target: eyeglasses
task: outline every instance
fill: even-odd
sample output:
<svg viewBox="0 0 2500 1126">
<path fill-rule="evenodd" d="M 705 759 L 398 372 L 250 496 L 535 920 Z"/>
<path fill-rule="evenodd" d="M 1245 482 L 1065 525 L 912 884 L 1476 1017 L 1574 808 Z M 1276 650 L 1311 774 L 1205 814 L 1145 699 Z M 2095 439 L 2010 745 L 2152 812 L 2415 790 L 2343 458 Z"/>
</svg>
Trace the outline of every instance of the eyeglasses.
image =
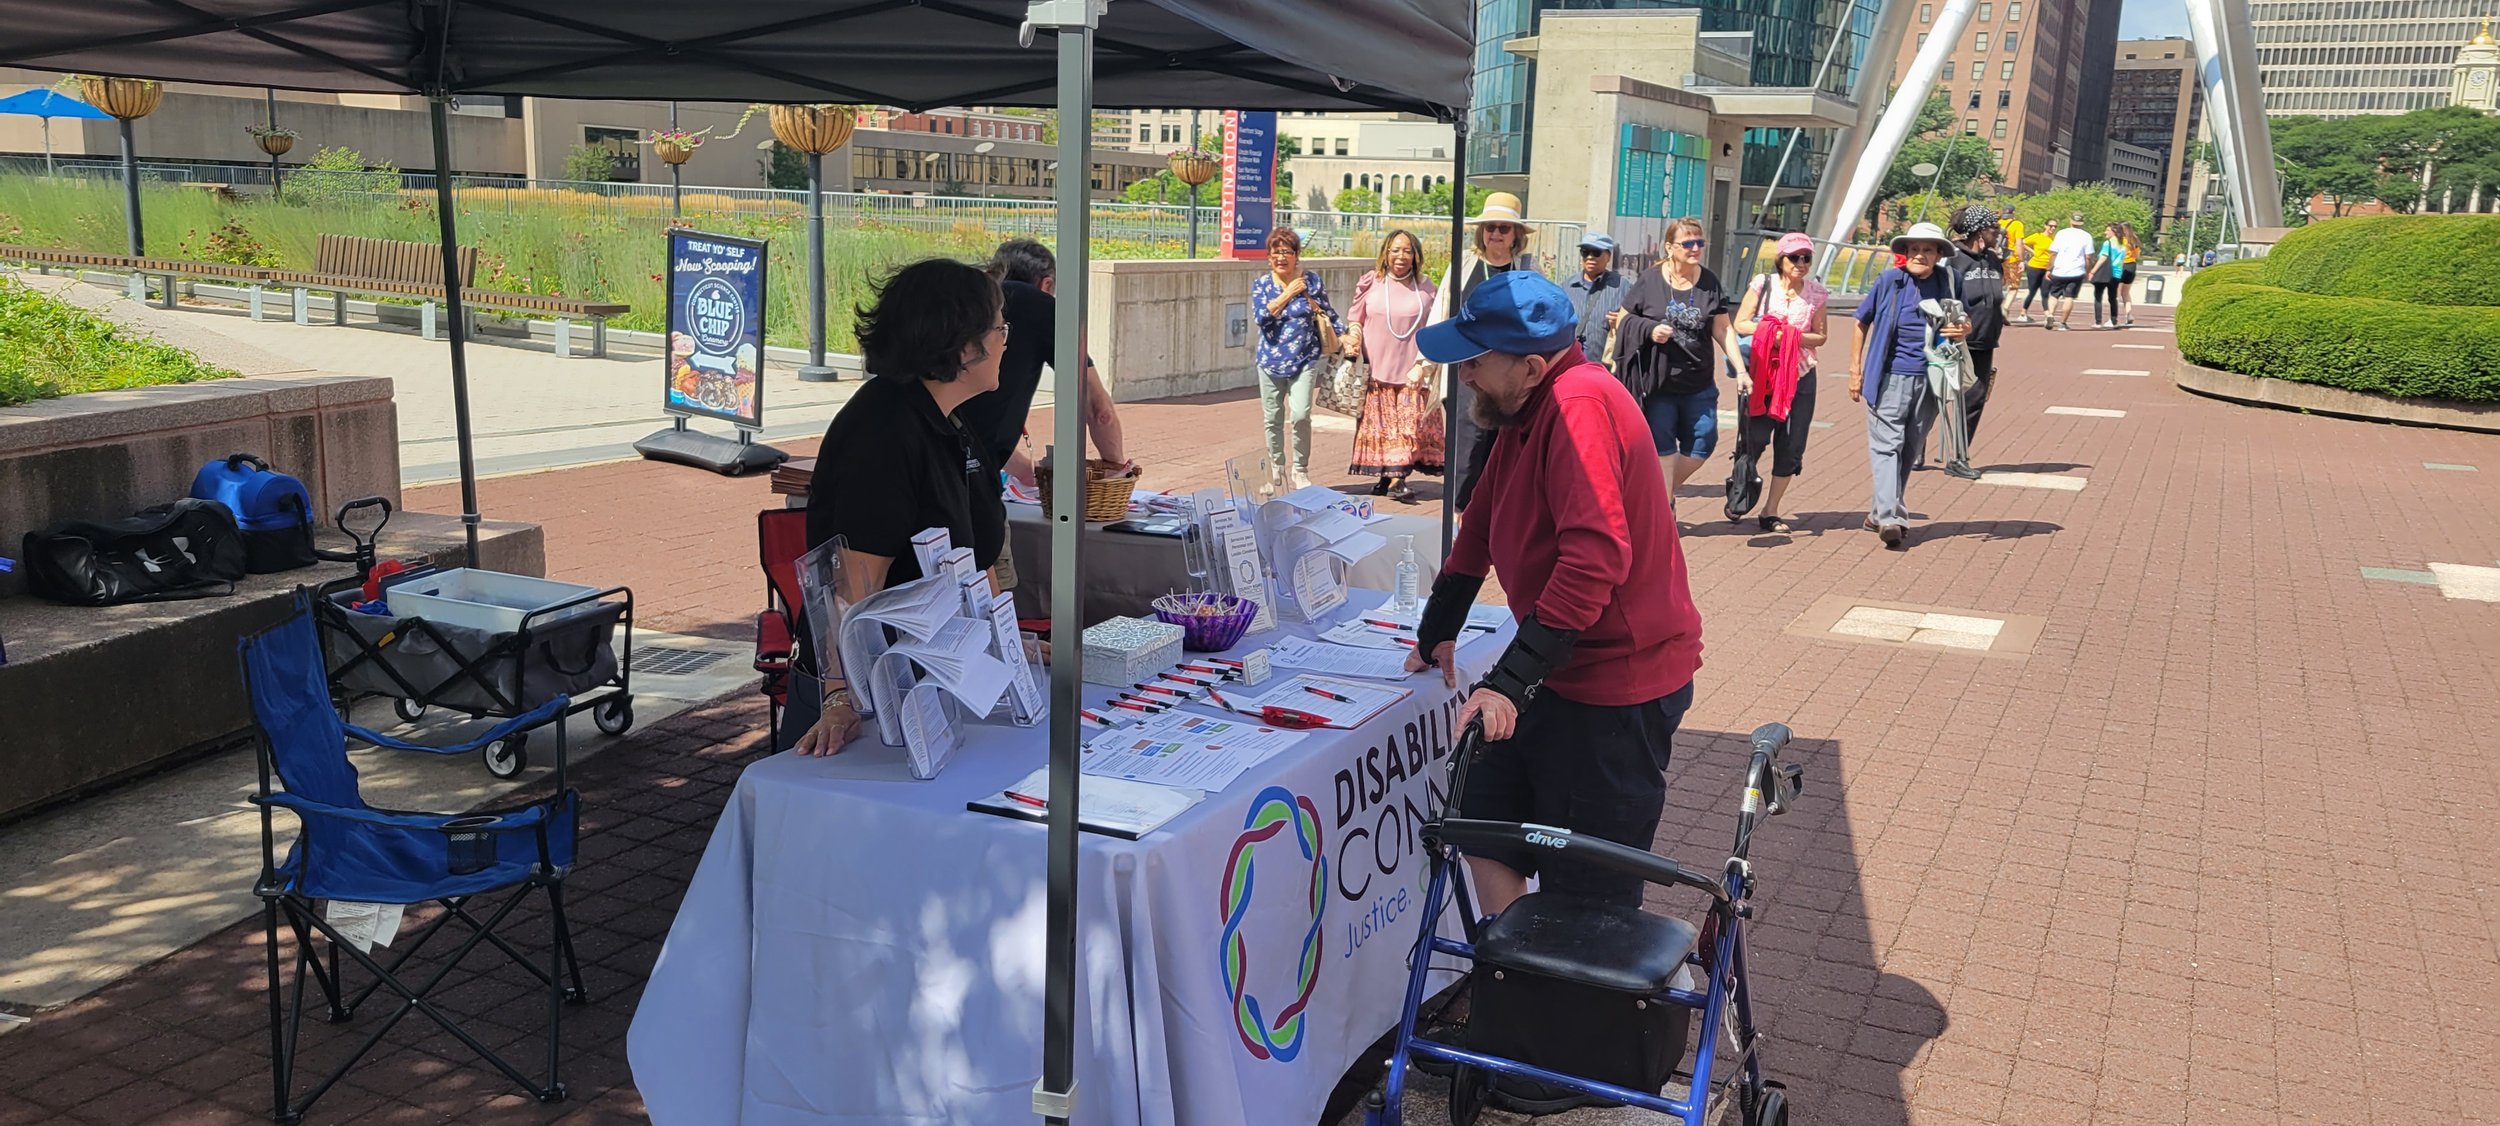
<svg viewBox="0 0 2500 1126">
<path fill-rule="evenodd" d="M 990 333 L 995 335 L 1004 342 L 1011 334 L 1011 324 L 1003 321 L 992 326 Z"/>
<path fill-rule="evenodd" d="M 1609 251 L 1594 247 L 1584 247 L 1579 248 L 1580 254 L 1583 258 L 1590 258 L 1601 257 Z"/>
<path fill-rule="evenodd" d="M 1684 249 L 1691 250 L 1697 250 L 1704 249 L 1707 245 L 1707 239 L 1696 238 L 1683 240 L 1677 244 Z"/>
<path fill-rule="evenodd" d="M 1783 256 L 1789 261 L 1801 264 L 1811 263 L 1814 254 L 1810 251 L 1802 251 Z"/>
</svg>

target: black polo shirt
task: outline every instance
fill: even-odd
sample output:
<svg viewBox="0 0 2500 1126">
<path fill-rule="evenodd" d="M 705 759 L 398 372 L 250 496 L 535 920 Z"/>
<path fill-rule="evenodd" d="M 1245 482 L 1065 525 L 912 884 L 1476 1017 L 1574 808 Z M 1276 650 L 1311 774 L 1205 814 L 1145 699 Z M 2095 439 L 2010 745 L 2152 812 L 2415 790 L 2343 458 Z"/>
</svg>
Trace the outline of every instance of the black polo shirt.
<svg viewBox="0 0 2500 1126">
<path fill-rule="evenodd" d="M 934 526 L 948 528 L 954 545 L 972 548 L 976 564 L 985 570 L 997 562 L 1006 538 L 1006 516 L 996 468 L 983 460 L 971 438 L 957 422 L 941 413 L 922 380 L 871 377 L 833 419 L 822 441 L 808 499 L 808 542 L 813 547 L 841 535 L 851 550 L 894 559 L 886 581 L 889 587 L 923 577 L 910 545 L 914 534 Z"/>
<path fill-rule="evenodd" d="M 1000 285 L 1003 317 L 1011 329 L 1001 361 L 999 388 L 973 397 L 957 408 L 955 414 L 992 464 L 1004 467 L 1024 434 L 1045 366 L 1055 362 L 1055 299 L 1034 285 L 1008 280 Z"/>
</svg>

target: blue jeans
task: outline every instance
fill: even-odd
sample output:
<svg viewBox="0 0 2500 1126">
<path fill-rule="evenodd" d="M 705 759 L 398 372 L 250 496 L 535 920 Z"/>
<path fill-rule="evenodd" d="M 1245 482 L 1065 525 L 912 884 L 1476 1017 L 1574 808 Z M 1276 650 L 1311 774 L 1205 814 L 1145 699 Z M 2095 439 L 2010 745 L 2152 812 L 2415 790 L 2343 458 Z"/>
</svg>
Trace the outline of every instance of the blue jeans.
<svg viewBox="0 0 2500 1126">
<path fill-rule="evenodd" d="M 1654 392 L 1643 399 L 1642 408 L 1652 434 L 1656 453 L 1660 456 L 1678 455 L 1697 460 L 1707 460 L 1714 449 L 1718 432 L 1717 409 L 1719 390 L 1715 384 L 1698 392 L 1686 393 Z"/>
</svg>

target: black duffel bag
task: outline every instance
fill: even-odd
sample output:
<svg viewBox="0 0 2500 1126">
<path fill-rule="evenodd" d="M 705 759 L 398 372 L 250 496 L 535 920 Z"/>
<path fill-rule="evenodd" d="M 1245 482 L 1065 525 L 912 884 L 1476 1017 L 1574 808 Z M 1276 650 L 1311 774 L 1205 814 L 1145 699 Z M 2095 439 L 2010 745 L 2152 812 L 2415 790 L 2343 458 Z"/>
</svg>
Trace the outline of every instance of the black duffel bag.
<svg viewBox="0 0 2500 1126">
<path fill-rule="evenodd" d="M 230 509 L 215 501 L 184 499 L 111 522 L 64 522 L 25 535 L 21 555 L 32 593 L 62 603 L 97 606 L 232 594 L 234 583 L 246 574 L 246 550 L 239 527 Z"/>
</svg>

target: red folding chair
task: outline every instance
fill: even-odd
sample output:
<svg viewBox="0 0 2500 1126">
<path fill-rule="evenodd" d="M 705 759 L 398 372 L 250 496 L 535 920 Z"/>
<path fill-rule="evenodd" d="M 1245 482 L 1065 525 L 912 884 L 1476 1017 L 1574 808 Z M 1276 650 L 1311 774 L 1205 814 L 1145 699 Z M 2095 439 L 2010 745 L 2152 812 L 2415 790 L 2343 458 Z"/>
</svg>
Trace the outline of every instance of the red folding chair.
<svg viewBox="0 0 2500 1126">
<path fill-rule="evenodd" d="M 762 692 L 767 698 L 771 727 L 770 748 L 777 753 L 780 715 L 788 700 L 799 614 L 803 611 L 795 563 L 806 551 L 806 511 L 797 507 L 760 510 L 758 518 L 759 554 L 767 579 L 767 608 L 758 614 L 754 669 L 763 676 Z"/>
</svg>

